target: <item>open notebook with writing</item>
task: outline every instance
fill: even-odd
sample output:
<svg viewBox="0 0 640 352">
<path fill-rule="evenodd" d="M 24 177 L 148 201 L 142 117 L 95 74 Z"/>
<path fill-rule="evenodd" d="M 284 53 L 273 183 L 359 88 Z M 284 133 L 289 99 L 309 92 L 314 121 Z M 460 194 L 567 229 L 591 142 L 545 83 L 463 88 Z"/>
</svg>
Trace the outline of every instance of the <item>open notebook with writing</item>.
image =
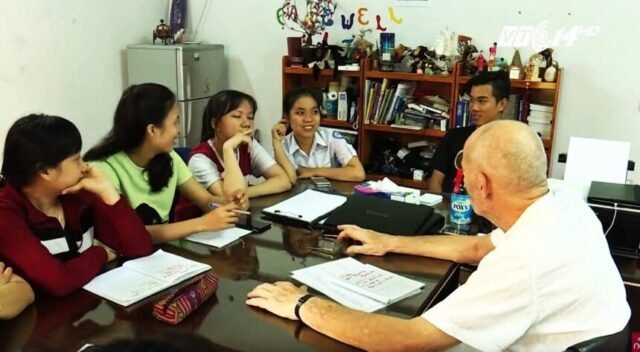
<svg viewBox="0 0 640 352">
<path fill-rule="evenodd" d="M 194 276 L 211 269 L 211 266 L 181 257 L 177 255 L 165 252 L 159 248 L 153 255 L 125 262 L 122 266 L 100 275 L 84 286 L 86 290 L 123 306 L 128 306 L 143 299 Z"/>
<path fill-rule="evenodd" d="M 281 218 L 304 223 L 314 224 L 323 219 L 335 209 L 345 203 L 347 199 L 345 196 L 326 193 L 313 190 L 307 190 L 275 205 L 264 209 L 263 213 L 272 218 Z"/>
<path fill-rule="evenodd" d="M 371 265 L 362 263 L 349 257 L 297 270 L 291 273 L 293 278 L 315 289 L 342 304 L 351 308 L 367 312 L 372 312 L 420 292 L 424 284 L 384 270 Z"/>
</svg>

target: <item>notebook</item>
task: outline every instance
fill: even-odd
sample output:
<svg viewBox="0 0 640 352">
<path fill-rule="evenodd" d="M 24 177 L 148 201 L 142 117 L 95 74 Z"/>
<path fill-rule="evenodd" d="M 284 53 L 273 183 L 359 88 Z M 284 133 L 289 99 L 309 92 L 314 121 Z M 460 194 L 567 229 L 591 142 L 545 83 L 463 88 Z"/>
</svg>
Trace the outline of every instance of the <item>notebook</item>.
<svg viewBox="0 0 640 352">
<path fill-rule="evenodd" d="M 355 309 L 371 312 L 416 294 L 425 286 L 422 282 L 416 281 L 376 267 L 372 265 L 362 263 L 355 259 L 349 257 L 297 270 L 291 273 L 293 278 L 310 286 L 346 306 Z"/>
<path fill-rule="evenodd" d="M 225 229 L 217 231 L 209 231 L 196 233 L 186 237 L 187 240 L 198 243 L 219 248 L 221 248 L 227 245 L 236 241 L 240 238 L 251 233 L 253 231 L 234 227 L 233 228 Z"/>
<path fill-rule="evenodd" d="M 128 306 L 196 275 L 211 269 L 211 266 L 172 254 L 159 249 L 152 255 L 125 262 L 122 266 L 100 275 L 84 286 L 86 290 L 123 306 Z"/>
<path fill-rule="evenodd" d="M 440 215 L 435 213 L 432 207 L 401 202 L 375 197 L 355 194 L 350 196 L 346 203 L 331 213 L 324 223 L 326 229 L 344 224 L 353 224 L 364 228 L 395 235 L 418 235 L 439 232 L 444 225 L 444 218 Z"/>
<path fill-rule="evenodd" d="M 273 206 L 264 209 L 263 213 L 269 217 L 274 218 L 285 218 L 291 220 L 312 224 L 324 218 L 335 209 L 346 202 L 347 198 L 341 195 L 331 194 L 308 189 L 302 193 L 294 196 Z"/>
</svg>

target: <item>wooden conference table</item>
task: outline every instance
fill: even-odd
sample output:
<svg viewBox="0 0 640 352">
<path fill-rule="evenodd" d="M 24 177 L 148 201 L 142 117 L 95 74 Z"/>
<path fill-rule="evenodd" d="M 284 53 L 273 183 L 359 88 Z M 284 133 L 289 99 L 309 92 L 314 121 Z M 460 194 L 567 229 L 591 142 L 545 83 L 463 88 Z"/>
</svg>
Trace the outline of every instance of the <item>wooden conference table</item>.
<svg viewBox="0 0 640 352">
<path fill-rule="evenodd" d="M 353 348 L 320 334 L 298 322 L 283 319 L 245 304 L 246 294 L 260 283 L 288 280 L 291 271 L 331 260 L 311 253 L 308 247 L 331 247 L 331 242 L 321 237 L 319 232 L 297 227 L 275 223 L 264 233 L 250 235 L 223 249 L 216 249 L 183 240 L 161 245 L 164 250 L 211 265 L 220 279 L 217 294 L 176 327 L 155 320 L 152 314 L 153 304 L 169 292 L 165 291 L 129 307 L 121 307 L 81 289 L 63 299 L 38 295 L 35 303 L 18 317 L 10 321 L 0 322 L 0 351 L 76 351 L 87 343 L 101 343 L 117 338 L 152 335 L 167 332 L 192 332 L 205 336 L 224 350 L 298 351 L 315 350 L 332 351 L 355 350 Z M 360 260 L 425 283 L 425 287 L 420 294 L 393 304 L 379 313 L 406 318 L 416 316 L 445 297 L 458 286 L 458 266 L 449 261 L 401 255 L 388 255 L 383 257 L 358 256 Z M 254 217 L 259 217 L 262 209 L 313 186 L 303 183 L 287 193 L 251 200 L 251 211 Z M 333 191 L 348 194 L 352 193 L 353 183 L 332 182 Z M 446 204 L 440 207 L 446 210 Z"/>
</svg>

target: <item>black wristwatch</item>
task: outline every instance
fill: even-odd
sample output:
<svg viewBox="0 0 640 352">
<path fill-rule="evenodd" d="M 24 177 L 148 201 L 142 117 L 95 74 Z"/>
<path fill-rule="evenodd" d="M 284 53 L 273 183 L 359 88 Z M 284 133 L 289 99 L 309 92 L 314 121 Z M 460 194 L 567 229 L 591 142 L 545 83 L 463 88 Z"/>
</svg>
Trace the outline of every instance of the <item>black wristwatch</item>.
<svg viewBox="0 0 640 352">
<path fill-rule="evenodd" d="M 294 310 L 295 316 L 296 316 L 298 320 L 302 322 L 302 320 L 300 316 L 300 309 L 303 304 L 307 302 L 310 298 L 314 297 L 314 295 L 307 293 L 298 299 L 297 303 Z"/>
</svg>

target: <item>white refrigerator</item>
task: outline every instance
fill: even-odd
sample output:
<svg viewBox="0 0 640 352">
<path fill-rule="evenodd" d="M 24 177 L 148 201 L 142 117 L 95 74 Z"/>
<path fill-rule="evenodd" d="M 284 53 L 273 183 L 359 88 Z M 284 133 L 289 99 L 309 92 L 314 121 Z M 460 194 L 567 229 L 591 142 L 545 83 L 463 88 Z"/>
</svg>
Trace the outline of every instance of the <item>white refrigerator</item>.
<svg viewBox="0 0 640 352">
<path fill-rule="evenodd" d="M 135 44 L 127 46 L 128 81 L 129 85 L 149 82 L 161 84 L 167 87 L 175 93 L 180 110 L 181 133 L 177 146 L 184 147 L 192 147 L 199 143 L 202 129 L 202 115 L 209 98 L 220 90 L 227 89 L 228 85 L 227 69 L 223 45 L 192 44 L 164 45 Z"/>
</svg>

